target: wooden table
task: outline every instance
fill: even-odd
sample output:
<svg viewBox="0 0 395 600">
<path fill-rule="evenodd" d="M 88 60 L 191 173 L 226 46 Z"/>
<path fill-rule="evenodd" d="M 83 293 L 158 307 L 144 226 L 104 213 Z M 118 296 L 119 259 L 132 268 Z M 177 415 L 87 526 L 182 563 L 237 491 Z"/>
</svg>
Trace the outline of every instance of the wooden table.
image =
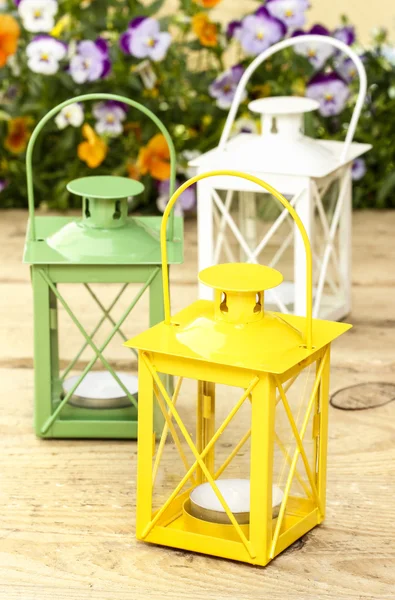
<svg viewBox="0 0 395 600">
<path fill-rule="evenodd" d="M 395 598 L 395 401 L 378 406 L 383 398 L 380 394 L 358 394 L 356 401 L 366 410 L 330 410 L 328 509 L 325 523 L 308 534 L 264 569 L 135 542 L 136 443 L 132 442 L 106 441 L 39 440 L 33 435 L 32 308 L 28 268 L 20 264 L 26 223 L 26 213 L 13 211 L 0 214 L 0 251 L 2 256 L 0 301 L 1 307 L 0 365 L 2 386 L 0 420 L 1 444 L 0 483 L 0 600 L 11 600 L 125 600 L 154 599 L 275 600 L 364 599 Z M 358 382 L 395 382 L 395 212 L 359 212 L 354 218 L 353 312 L 349 319 L 355 327 L 336 343 L 333 350 L 332 392 Z M 185 265 L 173 270 L 173 302 L 175 310 L 192 301 L 196 294 L 196 237 L 194 220 L 186 223 L 187 239 L 187 259 Z M 71 351 L 75 349 L 76 338 L 72 325 L 66 332 L 66 343 Z M 115 350 L 120 367 L 127 365 L 119 343 Z"/>
</svg>

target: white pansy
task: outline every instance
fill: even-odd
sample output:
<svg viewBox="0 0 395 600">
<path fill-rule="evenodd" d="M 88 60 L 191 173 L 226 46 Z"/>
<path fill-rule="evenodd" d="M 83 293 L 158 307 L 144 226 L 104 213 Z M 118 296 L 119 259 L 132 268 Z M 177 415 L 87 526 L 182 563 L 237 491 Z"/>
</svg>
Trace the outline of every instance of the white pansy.
<svg viewBox="0 0 395 600">
<path fill-rule="evenodd" d="M 58 10 L 58 3 L 54 0 L 21 0 L 18 6 L 18 12 L 22 20 L 23 27 L 30 32 L 49 32 L 54 27 L 55 21 L 55 16 Z"/>
<path fill-rule="evenodd" d="M 29 69 L 34 72 L 49 75 L 56 73 L 59 67 L 59 61 L 65 57 L 67 52 L 67 48 L 65 44 L 49 36 L 39 36 L 26 46 L 27 62 Z"/>
<path fill-rule="evenodd" d="M 74 127 L 80 127 L 84 120 L 84 111 L 82 107 L 79 103 L 73 103 L 63 108 L 58 114 L 55 119 L 55 123 L 59 129 L 63 129 L 70 125 Z"/>
</svg>

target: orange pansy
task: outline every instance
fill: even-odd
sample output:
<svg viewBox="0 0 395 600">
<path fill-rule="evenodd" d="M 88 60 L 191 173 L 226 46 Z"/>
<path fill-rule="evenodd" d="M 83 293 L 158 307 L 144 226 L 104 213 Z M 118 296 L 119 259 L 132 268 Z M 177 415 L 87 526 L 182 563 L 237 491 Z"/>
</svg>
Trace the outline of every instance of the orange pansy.
<svg viewBox="0 0 395 600">
<path fill-rule="evenodd" d="M 221 0 L 195 0 L 195 3 L 206 8 L 211 8 L 216 6 Z"/>
<path fill-rule="evenodd" d="M 137 165 L 142 175 L 149 173 L 155 178 L 159 180 L 167 180 L 170 176 L 170 152 L 166 140 L 162 134 L 157 134 L 151 138 L 146 146 L 140 149 L 138 157 Z"/>
<path fill-rule="evenodd" d="M 194 15 L 192 19 L 192 29 L 199 39 L 200 43 L 205 46 L 217 46 L 217 27 L 209 18 L 206 13 L 199 13 Z"/>
<path fill-rule="evenodd" d="M 21 153 L 26 149 L 27 143 L 31 133 L 30 128 L 33 122 L 32 117 L 17 117 L 8 121 L 8 133 L 4 143 L 5 148 L 15 154 Z"/>
<path fill-rule="evenodd" d="M 87 140 L 79 144 L 77 149 L 78 157 L 83 161 L 91 168 L 96 168 L 102 163 L 106 156 L 108 151 L 108 145 L 98 136 L 96 134 L 90 125 L 84 123 L 82 130 L 83 137 Z"/>
<path fill-rule="evenodd" d="M 130 162 L 131 163 L 127 163 L 126 169 L 127 168 L 128 177 L 135 180 L 139 180 L 141 174 L 137 164 Z"/>
<path fill-rule="evenodd" d="M 20 29 L 18 23 L 11 15 L 5 14 L 0 14 L 0 68 L 4 66 L 9 56 L 13 55 L 16 52 L 18 41 L 20 34 Z"/>
</svg>

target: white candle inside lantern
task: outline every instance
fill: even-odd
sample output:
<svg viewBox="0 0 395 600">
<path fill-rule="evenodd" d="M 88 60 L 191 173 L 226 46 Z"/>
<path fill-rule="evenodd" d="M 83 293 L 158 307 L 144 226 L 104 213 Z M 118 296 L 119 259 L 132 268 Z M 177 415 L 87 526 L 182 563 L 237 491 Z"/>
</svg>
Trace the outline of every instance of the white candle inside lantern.
<svg viewBox="0 0 395 600">
<path fill-rule="evenodd" d="M 77 387 L 70 400 L 70 404 L 81 407 L 92 408 L 116 408 L 127 407 L 131 405 L 130 401 L 122 388 L 108 371 L 93 371 L 88 373 Z M 131 395 L 136 396 L 138 387 L 137 385 L 138 381 L 137 377 L 127 374 L 117 372 L 117 375 Z M 73 387 L 80 376 L 76 375 L 65 380 L 63 385 L 65 395 Z"/>
<path fill-rule="evenodd" d="M 250 503 L 250 479 L 218 479 L 216 484 L 230 510 L 234 515 L 238 523 L 243 524 L 249 523 Z M 225 512 L 210 483 L 207 482 L 198 486 L 191 492 L 190 499 L 191 512 L 193 516 L 208 521 L 219 523 L 229 523 L 229 519 Z M 277 516 L 278 512 L 283 496 L 283 492 L 279 487 L 274 485 L 272 489 L 272 497 L 273 517 Z"/>
</svg>

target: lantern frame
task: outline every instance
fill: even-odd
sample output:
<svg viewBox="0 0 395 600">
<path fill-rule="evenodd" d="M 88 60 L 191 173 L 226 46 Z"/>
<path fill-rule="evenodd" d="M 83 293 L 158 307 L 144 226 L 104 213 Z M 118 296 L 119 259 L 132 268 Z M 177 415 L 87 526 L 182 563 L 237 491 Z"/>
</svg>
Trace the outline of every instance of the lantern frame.
<svg viewBox="0 0 395 600">
<path fill-rule="evenodd" d="M 269 185 L 256 177 L 235 171 L 218 171 L 196 176 L 181 186 L 170 200 L 163 217 L 161 232 L 162 270 L 165 321 L 129 341 L 126 345 L 139 350 L 139 384 L 140 396 L 138 434 L 137 520 L 136 536 L 140 540 L 228 558 L 263 566 L 297 539 L 323 520 L 325 510 L 329 375 L 329 351 L 331 341 L 348 329 L 349 325 L 312 319 L 312 256 L 308 238 L 301 219 L 287 200 Z M 272 313 L 299 332 L 300 342 L 283 356 L 264 346 L 251 348 L 250 352 L 236 359 L 224 352 L 201 352 L 178 338 L 178 331 L 198 319 L 204 321 L 212 312 L 213 301 L 200 300 L 172 317 L 170 311 L 165 234 L 167 217 L 177 199 L 187 187 L 203 178 L 219 176 L 243 177 L 273 194 L 290 213 L 297 223 L 306 251 L 306 296 L 307 318 Z M 215 482 L 246 441 L 251 436 L 250 483 L 251 487 L 250 525 L 239 525 Z M 278 401 L 283 403 L 296 443 L 284 494 L 277 520 L 272 519 L 272 491 L 275 408 Z M 154 514 L 152 509 L 153 487 L 161 456 L 170 431 L 187 472 L 163 505 Z M 207 479 L 230 521 L 230 525 L 212 523 L 193 517 L 188 511 L 188 499 L 191 488 L 181 493 L 184 485 L 196 473 L 196 484 Z M 214 471 L 214 452 L 216 442 L 247 399 L 251 402 L 251 427 L 218 470 Z M 317 365 L 316 375 L 301 429 L 297 429 L 286 395 L 297 375 L 316 361 Z M 195 444 L 177 409 L 176 404 L 184 376 L 198 381 L 197 406 L 197 431 Z M 243 388 L 243 393 L 223 422 L 216 429 L 214 412 L 215 402 L 215 383 Z M 299 455 L 303 458 L 312 497 L 298 504 L 296 515 L 285 515 L 293 477 L 299 477 L 297 466 Z M 315 469 L 313 474 L 303 446 L 307 425 L 314 411 L 313 422 L 317 440 Z M 165 424 L 156 454 L 153 442 L 154 402 L 155 396 L 164 416 Z M 189 467 L 182 451 L 179 437 L 174 428 L 173 419 L 193 454 L 195 462 Z M 167 392 L 160 378 L 160 373 L 179 377 L 172 398 Z M 200 334 L 202 347 L 209 342 L 209 330 Z M 228 347 L 236 343 L 229 329 L 229 340 L 223 342 Z"/>
<path fill-rule="evenodd" d="M 352 142 L 366 94 L 367 84 L 366 72 L 361 60 L 355 52 L 340 40 L 326 36 L 308 34 L 287 39 L 273 45 L 256 57 L 246 69 L 237 87 L 225 124 L 218 147 L 191 161 L 190 165 L 200 174 L 209 169 L 235 168 L 263 178 L 289 198 L 302 220 L 310 240 L 314 238 L 314 213 L 317 212 L 317 223 L 322 229 L 324 244 L 317 253 L 313 252 L 315 268 L 319 274 L 314 292 L 314 305 L 313 314 L 315 318 L 341 319 L 351 311 L 351 263 L 352 189 L 351 166 L 353 160 L 370 149 L 371 145 Z M 277 52 L 295 45 L 310 42 L 326 43 L 345 53 L 354 62 L 359 78 L 359 92 L 344 142 L 326 141 L 317 141 L 324 149 L 332 151 L 337 161 L 336 167 L 309 175 L 304 172 L 281 173 L 281 164 L 276 172 L 267 171 L 264 164 L 258 166 L 248 153 L 238 155 L 238 144 L 249 134 L 240 134 L 230 139 L 231 130 L 247 84 L 256 69 L 267 59 Z M 228 178 L 219 178 L 212 182 L 200 181 L 197 186 L 198 230 L 198 258 L 199 270 L 218 263 L 220 253 L 224 251 L 229 262 L 236 260 L 226 236 L 228 230 L 240 246 L 241 260 L 248 262 L 258 262 L 258 257 L 276 233 L 278 229 L 289 217 L 287 210 L 282 210 L 262 239 L 258 239 L 256 223 L 258 218 L 256 192 L 262 191 L 249 181 L 232 181 Z M 275 265 L 293 241 L 294 251 L 293 288 L 291 292 L 293 309 L 287 309 L 288 304 L 277 291 L 271 294 L 272 303 L 283 313 L 306 314 L 304 291 L 305 286 L 304 249 L 295 225 L 291 225 L 291 231 L 278 250 L 270 265 Z M 339 188 L 330 217 L 325 210 L 323 198 L 334 181 L 339 181 Z M 231 214 L 235 191 L 239 193 L 238 226 Z M 203 284 L 199 284 L 199 298 L 212 298 L 211 291 Z M 328 272 L 331 265 L 338 281 Z M 330 292 L 325 300 L 324 289 L 327 285 Z M 335 245 L 336 234 L 339 236 L 339 250 Z M 217 190 L 226 192 L 225 198 L 221 197 Z"/>
<path fill-rule="evenodd" d="M 136 224 L 135 230 L 138 240 L 126 237 L 119 246 L 119 253 L 112 256 L 92 256 L 88 254 L 86 244 L 73 259 L 63 256 L 47 243 L 48 238 L 68 225 L 76 222 L 76 218 L 35 216 L 32 157 L 35 143 L 39 134 L 47 122 L 65 107 L 76 102 L 96 100 L 108 100 L 121 102 L 138 110 L 148 117 L 165 137 L 170 152 L 170 194 L 175 190 L 176 158 L 174 145 L 166 128 L 157 116 L 140 103 L 119 95 L 103 93 L 94 93 L 74 97 L 56 106 L 43 117 L 34 130 L 27 148 L 26 161 L 29 219 L 23 262 L 30 264 L 33 293 L 34 314 L 35 398 L 35 432 L 39 437 L 112 438 L 136 439 L 137 434 L 137 401 L 102 354 L 115 335 L 119 333 L 123 340 L 127 339 L 121 328 L 126 319 L 144 293 L 149 290 L 149 323 L 153 325 L 163 320 L 163 304 L 161 280 L 161 257 L 159 243 L 159 233 L 161 217 L 127 217 L 126 222 Z M 100 409 L 71 406 L 68 402 L 86 374 L 90 371 L 98 359 L 109 372 L 130 401 L 130 407 Z M 92 332 L 88 332 L 80 322 L 57 286 L 64 283 L 83 284 L 103 315 Z M 62 306 L 84 339 L 84 344 L 61 376 L 59 369 L 59 351 L 57 313 L 58 302 Z M 181 264 L 183 259 L 183 219 L 172 212 L 165 238 L 171 254 L 170 264 Z M 93 350 L 94 355 L 67 393 L 62 392 L 62 382 L 86 346 Z M 110 312 L 130 283 L 141 283 L 141 287 L 119 319 L 115 321 Z M 123 285 L 109 307 L 105 307 L 90 286 L 95 283 Z M 92 339 L 105 320 L 111 321 L 113 328 L 103 344 L 97 345 Z M 106 229 L 106 237 L 111 236 L 110 230 Z"/>
</svg>

